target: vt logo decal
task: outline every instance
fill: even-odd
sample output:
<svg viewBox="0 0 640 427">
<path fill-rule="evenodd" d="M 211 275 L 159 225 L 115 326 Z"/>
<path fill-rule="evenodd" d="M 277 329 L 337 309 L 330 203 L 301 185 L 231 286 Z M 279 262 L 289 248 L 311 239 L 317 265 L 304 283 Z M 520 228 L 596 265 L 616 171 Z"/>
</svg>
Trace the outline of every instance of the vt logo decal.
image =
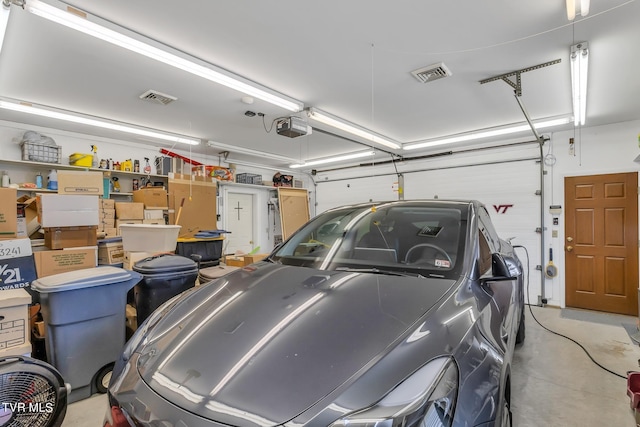
<svg viewBox="0 0 640 427">
<path fill-rule="evenodd" d="M 500 213 L 505 214 L 509 208 L 513 207 L 513 204 L 508 204 L 506 205 L 493 205 L 493 206 L 497 213 Z"/>
</svg>

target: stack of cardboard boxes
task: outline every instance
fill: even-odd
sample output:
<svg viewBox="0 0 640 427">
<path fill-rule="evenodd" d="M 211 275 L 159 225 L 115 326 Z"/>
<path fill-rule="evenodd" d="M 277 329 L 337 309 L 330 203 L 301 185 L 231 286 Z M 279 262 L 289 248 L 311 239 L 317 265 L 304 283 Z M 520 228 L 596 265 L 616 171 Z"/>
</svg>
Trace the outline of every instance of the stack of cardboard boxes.
<svg viewBox="0 0 640 427">
<path fill-rule="evenodd" d="M 31 355 L 30 329 L 31 330 L 29 306 L 32 302 L 32 296 L 24 289 L 29 289 L 31 281 L 36 279 L 35 269 L 31 247 L 30 240 L 25 238 L 17 238 L 18 208 L 16 200 L 17 193 L 15 189 L 0 188 L 0 359 L 8 356 Z"/>
<path fill-rule="evenodd" d="M 142 224 L 144 217 L 144 206 L 142 203 L 132 202 L 115 202 L 115 212 L 116 218 L 115 225 L 117 230 L 117 234 L 120 235 L 120 225 L 125 224 Z"/>
<path fill-rule="evenodd" d="M 86 268 L 91 268 L 97 266 L 97 232 L 99 221 L 99 199 L 98 195 L 39 194 L 37 198 L 38 220 L 44 232 L 44 242 L 45 248 L 40 247 L 34 254 L 37 273 L 39 278 L 64 272 Z"/>
<path fill-rule="evenodd" d="M 99 217 L 98 232 L 104 236 L 104 238 L 108 238 L 117 236 L 117 230 L 115 226 L 115 201 L 112 199 L 99 199 Z"/>
</svg>

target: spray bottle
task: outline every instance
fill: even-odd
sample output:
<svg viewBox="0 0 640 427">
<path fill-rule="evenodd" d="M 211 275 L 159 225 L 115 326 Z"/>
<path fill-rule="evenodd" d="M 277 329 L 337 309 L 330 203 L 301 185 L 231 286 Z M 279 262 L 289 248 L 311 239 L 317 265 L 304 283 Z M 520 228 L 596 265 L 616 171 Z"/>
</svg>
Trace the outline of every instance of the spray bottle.
<svg viewBox="0 0 640 427">
<path fill-rule="evenodd" d="M 98 151 L 97 145 L 91 145 L 91 149 L 93 154 L 92 161 L 92 167 L 95 168 L 99 168 L 100 163 L 99 162 L 98 155 L 97 151 Z"/>
</svg>

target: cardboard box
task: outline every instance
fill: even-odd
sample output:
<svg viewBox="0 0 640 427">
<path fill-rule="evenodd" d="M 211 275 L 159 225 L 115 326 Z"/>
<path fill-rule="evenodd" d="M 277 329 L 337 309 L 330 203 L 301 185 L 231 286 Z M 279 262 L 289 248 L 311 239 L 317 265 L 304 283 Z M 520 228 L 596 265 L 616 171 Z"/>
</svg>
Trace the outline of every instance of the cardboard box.
<svg viewBox="0 0 640 427">
<path fill-rule="evenodd" d="M 42 227 L 59 227 L 82 226 L 96 226 L 99 224 L 98 217 L 98 196 L 92 195 L 70 195 L 48 194 L 39 194 L 37 197 L 38 221 Z"/>
<path fill-rule="evenodd" d="M 248 265 L 262 260 L 268 256 L 269 256 L 269 253 L 259 253 L 261 254 L 245 255 L 243 256 L 245 261 L 245 265 Z"/>
<path fill-rule="evenodd" d="M 36 233 L 41 227 L 38 221 L 38 217 L 36 197 L 31 197 L 24 195 L 17 199 L 18 213 L 18 238 L 30 237 Z"/>
<path fill-rule="evenodd" d="M 115 209 L 115 200 L 111 199 L 107 199 L 102 198 L 100 201 L 101 208 L 104 210 L 110 210 Z"/>
<path fill-rule="evenodd" d="M 216 215 L 217 197 L 217 188 L 215 182 L 207 181 L 201 181 L 196 178 L 192 180 L 174 179 L 170 177 L 168 182 L 169 194 L 169 224 L 174 224 L 182 226 L 179 237 L 183 238 L 194 237 L 197 232 L 203 230 L 212 230 L 217 229 L 217 219 Z M 182 208 L 178 223 L 176 224 L 176 218 L 182 204 Z"/>
<path fill-rule="evenodd" d="M 137 202 L 115 202 L 115 213 L 117 219 L 136 220 L 140 220 L 144 219 L 144 204 Z"/>
<path fill-rule="evenodd" d="M 25 347 L 25 344 L 30 344 L 30 338 L 29 305 L 32 301 L 31 295 L 23 289 L 13 289 L 0 292 L 0 352 L 5 355 L 7 350 Z"/>
<path fill-rule="evenodd" d="M 50 249 L 62 249 L 76 247 L 95 246 L 97 243 L 97 226 L 79 226 L 77 227 L 58 227 L 44 228 L 44 236 L 45 246 Z"/>
<path fill-rule="evenodd" d="M 24 288 L 31 292 L 30 286 L 31 282 L 37 278 L 35 266 L 32 252 L 31 240 L 22 238 L 24 239 L 4 240 L 0 240 L 0 270 L 2 273 L 0 276 L 0 294 L 5 290 Z"/>
<path fill-rule="evenodd" d="M 100 222 L 99 228 L 102 230 L 109 228 L 115 228 L 115 222 L 116 220 L 112 218 L 102 218 Z"/>
<path fill-rule="evenodd" d="M 229 266 L 243 267 L 252 264 L 261 260 L 265 258 L 270 254 L 264 252 L 263 254 L 259 254 L 247 255 L 249 254 L 238 256 L 240 255 L 228 255 L 224 257 L 224 263 Z"/>
<path fill-rule="evenodd" d="M 139 190 L 133 191 L 133 201 L 143 203 L 146 209 L 153 208 L 168 209 L 168 196 L 167 192 L 164 188 L 158 187 L 146 187 Z"/>
<path fill-rule="evenodd" d="M 49 250 L 35 251 L 33 255 L 35 262 L 38 278 L 44 277 L 65 272 L 97 267 L 97 247 L 79 248 L 55 250 Z"/>
<path fill-rule="evenodd" d="M 98 265 L 104 265 L 119 264 L 124 262 L 124 251 L 121 239 L 120 241 L 106 242 L 100 242 L 98 245 Z"/>
<path fill-rule="evenodd" d="M 58 194 L 85 195 L 103 195 L 103 190 L 104 186 L 103 181 L 103 173 L 96 171 L 61 171 L 63 170 L 57 172 L 58 188 Z"/>
<path fill-rule="evenodd" d="M 124 251 L 123 268 L 128 270 L 132 270 L 135 263 L 138 261 L 159 254 L 156 252 L 140 252 Z"/>
<path fill-rule="evenodd" d="M 8 188 L 0 188 L 0 238 L 11 239 L 15 239 L 17 236 L 17 193 L 16 189 Z"/>
<path fill-rule="evenodd" d="M 111 209 L 104 209 L 100 211 L 99 212 L 99 217 L 105 219 L 115 219 L 116 217 L 115 208 Z"/>
<path fill-rule="evenodd" d="M 246 265 L 245 262 L 244 257 L 238 256 L 225 256 L 224 261 L 224 263 L 228 266 L 242 267 Z"/>
<path fill-rule="evenodd" d="M 162 209 L 145 209 L 144 212 L 144 218 L 145 220 L 150 219 L 164 219 L 164 210 Z"/>
<path fill-rule="evenodd" d="M 117 228 L 113 227 L 115 228 L 106 228 L 102 230 L 105 235 L 105 238 L 109 238 L 118 236 L 118 232 Z"/>
</svg>

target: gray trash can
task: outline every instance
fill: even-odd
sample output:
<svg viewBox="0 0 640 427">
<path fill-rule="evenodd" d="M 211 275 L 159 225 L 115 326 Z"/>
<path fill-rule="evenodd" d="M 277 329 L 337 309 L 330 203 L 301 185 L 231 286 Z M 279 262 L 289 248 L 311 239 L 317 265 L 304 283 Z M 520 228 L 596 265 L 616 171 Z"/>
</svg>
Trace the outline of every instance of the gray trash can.
<svg viewBox="0 0 640 427">
<path fill-rule="evenodd" d="M 65 381 L 73 388 L 68 398 L 69 403 L 89 397 L 95 392 L 106 392 L 106 387 L 113 364 L 118 357 L 125 343 L 125 309 L 127 292 L 143 278 L 139 273 L 110 266 L 106 266 L 63 273 L 38 279 L 32 282 L 31 288 L 40 294 L 41 310 L 46 327 L 46 345 L 48 362 L 58 369 Z"/>
<path fill-rule="evenodd" d="M 134 264 L 133 270 L 141 274 L 144 279 L 134 287 L 134 298 L 137 314 L 137 321 L 139 325 L 163 303 L 182 292 L 195 286 L 195 282 L 198 276 L 198 267 L 196 262 L 191 259 L 179 255 L 169 254 L 163 254 L 140 260 Z"/>
</svg>

